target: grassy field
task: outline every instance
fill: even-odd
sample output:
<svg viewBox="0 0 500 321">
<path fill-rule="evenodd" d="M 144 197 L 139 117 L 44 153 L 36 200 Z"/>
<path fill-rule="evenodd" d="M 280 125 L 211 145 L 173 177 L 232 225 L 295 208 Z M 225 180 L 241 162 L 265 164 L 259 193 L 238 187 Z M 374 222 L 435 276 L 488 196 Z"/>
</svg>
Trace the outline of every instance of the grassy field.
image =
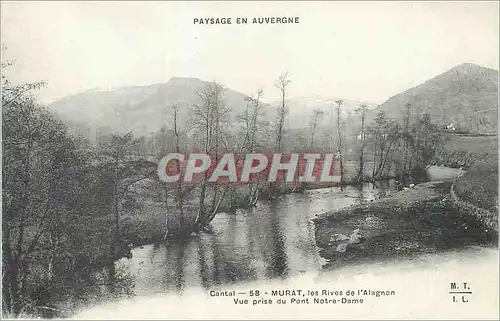
<svg viewBox="0 0 500 321">
<path fill-rule="evenodd" d="M 498 140 L 497 136 L 472 136 L 453 134 L 448 134 L 445 147 L 445 150 L 449 152 L 462 151 L 481 154 L 496 153 L 498 146 Z"/>
<path fill-rule="evenodd" d="M 469 167 L 474 163 L 489 156 L 498 154 L 498 136 L 470 136 L 454 134 L 446 134 L 446 139 L 443 151 L 439 156 L 440 160 L 439 161 L 440 164 L 452 167 Z"/>
<path fill-rule="evenodd" d="M 495 213 L 498 211 L 498 136 L 472 136 L 448 134 L 445 148 L 445 158 L 449 165 L 466 166 L 467 172 L 456 181 L 456 193 L 462 199 L 482 208 Z"/>
<path fill-rule="evenodd" d="M 484 158 L 473 163 L 465 174 L 456 181 L 456 193 L 462 200 L 467 201 L 475 205 L 494 213 L 498 213 L 498 156 L 495 152 L 495 154 L 485 156 Z"/>
</svg>

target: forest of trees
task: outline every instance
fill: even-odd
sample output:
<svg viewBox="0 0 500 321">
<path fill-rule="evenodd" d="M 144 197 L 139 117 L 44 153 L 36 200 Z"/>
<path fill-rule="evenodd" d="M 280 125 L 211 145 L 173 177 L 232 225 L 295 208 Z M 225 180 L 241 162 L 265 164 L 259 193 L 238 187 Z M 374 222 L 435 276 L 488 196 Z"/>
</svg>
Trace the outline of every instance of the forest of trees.
<svg viewBox="0 0 500 321">
<path fill-rule="evenodd" d="M 242 189 L 226 184 L 208 184 L 206 176 L 198 185 L 166 185 L 156 178 L 156 165 L 147 159 L 152 155 L 163 155 L 170 152 L 185 153 L 195 150 L 219 155 L 225 152 L 237 152 L 330 151 L 337 154 L 343 175 L 346 155 L 356 154 L 356 178 L 341 180 L 347 184 L 396 176 L 409 177 L 415 169 L 424 168 L 429 165 L 442 142 L 442 137 L 428 115 L 411 116 L 411 105 L 407 106 L 408 116 L 402 125 L 380 111 L 373 123 L 365 123 L 366 106 L 360 106 L 360 135 L 353 137 L 346 134 L 347 126 L 340 117 L 341 99 L 327 111 L 314 110 L 308 131 L 289 130 L 286 124 L 288 112 L 286 101 L 291 82 L 287 74 L 281 75 L 275 85 L 282 97 L 276 122 L 265 121 L 262 116 L 267 106 L 262 102 L 265 93 L 260 89 L 246 99 L 244 110 L 236 123 L 230 124 L 228 114 L 233 106 L 226 106 L 223 86 L 215 82 L 209 83 L 198 93 L 199 103 L 191 106 L 189 122 L 180 123 L 178 119 L 179 105 L 165 104 L 170 119 L 164 126 L 151 132 L 151 137 L 135 137 L 133 133 L 99 133 L 94 140 L 74 134 L 49 110 L 36 101 L 34 94 L 43 83 L 12 85 L 2 73 L 2 128 L 3 132 L 2 159 L 2 248 L 3 314 L 17 317 L 23 313 L 44 315 L 54 310 L 50 303 L 75 294 L 83 283 L 91 284 L 97 288 L 108 287 L 114 292 L 127 291 L 117 285 L 119 280 L 126 282 L 126 276 L 116 270 L 113 261 L 129 254 L 130 244 L 137 245 L 132 233 L 140 233 L 141 225 L 132 226 L 130 218 L 149 200 L 164 205 L 164 222 L 160 228 L 165 237 L 207 230 L 217 213 L 255 205 L 259 199 L 292 191 L 284 184 L 264 185 L 257 180 Z M 369 164 L 369 176 L 364 167 Z M 8 64 L 2 64 L 2 69 L 8 68 Z M 330 112 L 331 118 L 322 116 Z"/>
</svg>

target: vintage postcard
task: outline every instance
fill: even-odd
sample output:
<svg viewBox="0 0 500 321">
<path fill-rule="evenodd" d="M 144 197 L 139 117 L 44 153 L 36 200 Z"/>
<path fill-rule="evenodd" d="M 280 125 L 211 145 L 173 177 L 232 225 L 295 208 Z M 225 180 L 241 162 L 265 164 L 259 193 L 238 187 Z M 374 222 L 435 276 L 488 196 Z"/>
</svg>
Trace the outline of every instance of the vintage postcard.
<svg viewBox="0 0 500 321">
<path fill-rule="evenodd" d="M 1 1 L 2 146 L 2 319 L 213 319 L 338 320 L 373 319 L 499 319 L 498 168 L 499 1 L 424 2 L 358 1 Z"/>
</svg>

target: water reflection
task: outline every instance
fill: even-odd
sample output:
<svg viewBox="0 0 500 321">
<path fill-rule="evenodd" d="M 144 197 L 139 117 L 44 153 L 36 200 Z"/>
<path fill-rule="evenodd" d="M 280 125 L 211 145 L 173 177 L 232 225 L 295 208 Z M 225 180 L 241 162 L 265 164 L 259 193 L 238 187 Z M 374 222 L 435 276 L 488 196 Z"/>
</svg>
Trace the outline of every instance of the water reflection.
<svg viewBox="0 0 500 321">
<path fill-rule="evenodd" d="M 261 202 L 252 210 L 239 210 L 234 214 L 220 213 L 212 223 L 213 233 L 203 233 L 184 239 L 169 240 L 163 244 L 149 245 L 134 249 L 132 258 L 119 260 L 119 265 L 128 269 L 135 278 L 135 292 L 138 296 L 165 293 L 182 293 L 184 289 L 191 287 L 207 289 L 234 283 L 279 278 L 287 278 L 301 273 L 320 270 L 324 260 L 320 257 L 314 236 L 314 226 L 311 219 L 317 214 L 364 202 L 368 202 L 383 195 L 389 190 L 394 190 L 394 182 L 377 185 L 366 183 L 360 187 L 329 188 L 310 191 L 304 194 L 287 195 L 271 202 Z"/>
<path fill-rule="evenodd" d="M 187 244 L 186 240 L 180 239 L 171 244 L 175 246 L 168 246 L 161 248 L 157 245 L 153 245 L 154 252 L 164 252 L 164 259 L 165 269 L 162 280 L 163 280 L 166 291 L 171 291 L 173 290 L 180 291 L 184 288 L 185 282 L 185 275 L 184 275 L 186 260 L 186 248 Z"/>
<path fill-rule="evenodd" d="M 263 259 L 266 266 L 266 277 L 270 278 L 277 277 L 286 277 L 289 273 L 286 240 L 286 236 L 280 225 L 281 213 L 277 202 L 271 202 L 267 207 L 268 210 L 259 212 L 261 219 L 257 221 L 262 225 L 264 225 L 264 230 L 266 230 L 266 226 L 269 226 L 266 233 L 258 235 L 265 240 L 265 243 L 261 243 L 260 247 L 264 252 Z M 266 213 L 270 215 L 261 215 L 262 213 Z M 264 219 L 267 216 L 268 222 Z M 289 250 L 291 255 L 292 250 Z"/>
</svg>

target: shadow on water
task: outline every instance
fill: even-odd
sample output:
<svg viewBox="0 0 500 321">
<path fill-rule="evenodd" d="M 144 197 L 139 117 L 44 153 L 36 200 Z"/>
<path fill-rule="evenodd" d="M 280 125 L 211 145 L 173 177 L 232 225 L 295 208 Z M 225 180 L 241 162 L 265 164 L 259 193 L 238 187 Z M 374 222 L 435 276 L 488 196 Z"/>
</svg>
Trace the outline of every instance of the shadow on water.
<svg viewBox="0 0 500 321">
<path fill-rule="evenodd" d="M 286 238 L 280 225 L 279 209 L 276 202 L 272 202 L 269 206 L 269 225 L 270 227 L 269 232 L 269 237 L 264 245 L 263 249 L 265 249 L 269 243 L 269 249 L 266 254 L 265 260 L 266 264 L 266 277 L 270 278 L 277 277 L 286 277 L 289 272 L 285 241 Z"/>
<path fill-rule="evenodd" d="M 183 290 L 185 285 L 185 277 L 184 273 L 186 261 L 186 248 L 188 244 L 186 239 L 177 239 L 171 242 L 176 245 L 163 248 L 156 244 L 153 246 L 154 252 L 164 253 L 164 262 L 165 268 L 163 281 L 166 291 L 176 291 L 178 292 Z"/>
</svg>

